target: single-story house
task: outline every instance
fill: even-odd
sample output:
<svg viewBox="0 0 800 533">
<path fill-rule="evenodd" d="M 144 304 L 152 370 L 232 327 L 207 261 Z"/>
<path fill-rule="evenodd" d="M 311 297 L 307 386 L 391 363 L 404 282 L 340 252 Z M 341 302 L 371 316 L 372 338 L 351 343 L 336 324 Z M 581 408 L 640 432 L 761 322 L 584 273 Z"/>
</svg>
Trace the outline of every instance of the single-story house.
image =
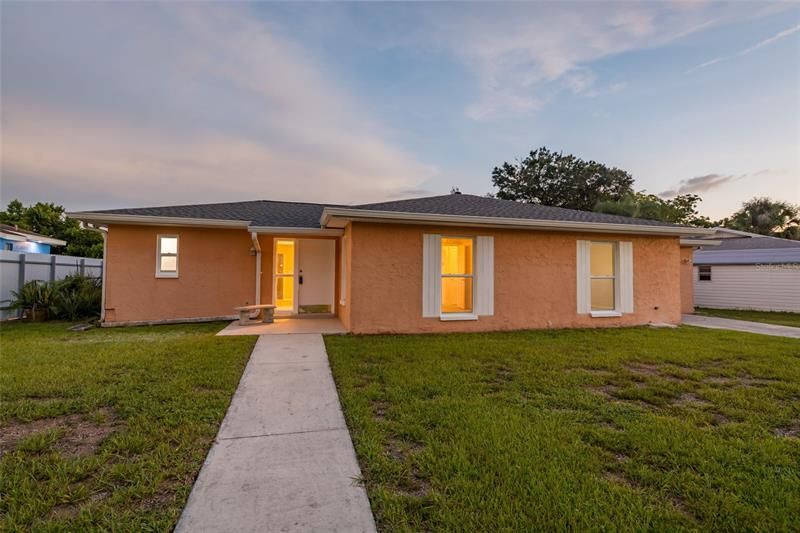
<svg viewBox="0 0 800 533">
<path fill-rule="evenodd" d="M 800 242 L 724 228 L 715 228 L 715 233 L 710 238 L 720 244 L 711 246 L 700 246 L 694 254 L 694 271 L 693 280 L 696 305 L 700 307 L 800 312 Z"/>
<path fill-rule="evenodd" d="M 50 254 L 51 246 L 65 246 L 66 242 L 62 240 L 53 238 L 30 231 L 21 229 L 15 226 L 4 224 L 0 224 L 0 250 L 28 253 Z"/>
<path fill-rule="evenodd" d="M 276 314 L 290 316 L 337 316 L 347 330 L 356 333 L 408 333 L 616 326 L 680 322 L 682 309 L 691 309 L 691 256 L 696 238 L 709 235 L 711 230 L 640 219 L 529 204 L 464 194 L 438 196 L 350 206 L 276 201 L 259 201 L 79 212 L 70 216 L 106 230 L 103 323 L 109 325 L 171 322 L 233 318 L 236 305 L 271 303 L 277 307 Z"/>
</svg>

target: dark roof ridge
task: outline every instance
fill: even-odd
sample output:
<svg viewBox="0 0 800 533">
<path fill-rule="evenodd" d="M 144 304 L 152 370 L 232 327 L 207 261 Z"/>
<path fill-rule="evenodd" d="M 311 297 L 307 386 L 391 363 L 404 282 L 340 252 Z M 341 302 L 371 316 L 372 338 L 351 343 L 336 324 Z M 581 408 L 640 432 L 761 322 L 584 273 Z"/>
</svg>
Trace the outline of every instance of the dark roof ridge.
<svg viewBox="0 0 800 533">
<path fill-rule="evenodd" d="M 269 203 L 291 204 L 298 205 L 308 205 L 326 207 L 349 207 L 344 204 L 322 203 L 313 202 L 291 201 L 277 200 L 260 199 L 256 200 L 233 201 L 196 204 L 178 204 L 151 206 L 128 207 L 98 210 L 89 210 L 72 212 L 76 214 L 83 213 L 107 213 L 111 214 L 120 211 L 157 209 L 176 208 L 191 208 L 198 207 L 246 204 Z"/>
</svg>

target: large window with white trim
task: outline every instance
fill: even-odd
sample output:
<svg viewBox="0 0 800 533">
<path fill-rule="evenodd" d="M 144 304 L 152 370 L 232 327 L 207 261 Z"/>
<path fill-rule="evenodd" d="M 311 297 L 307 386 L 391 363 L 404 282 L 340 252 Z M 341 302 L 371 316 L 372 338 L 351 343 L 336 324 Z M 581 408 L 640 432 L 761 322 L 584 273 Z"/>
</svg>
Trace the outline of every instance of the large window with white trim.
<svg viewBox="0 0 800 533">
<path fill-rule="evenodd" d="M 591 242 L 590 257 L 590 299 L 592 311 L 613 311 L 617 309 L 617 277 L 618 273 L 617 246 L 615 242 Z"/>
<path fill-rule="evenodd" d="M 178 278 L 178 235 L 157 235 L 157 242 L 156 277 L 171 278 Z"/>
<path fill-rule="evenodd" d="M 454 237 L 441 237 L 441 313 L 473 313 L 474 240 L 470 238 Z"/>
</svg>

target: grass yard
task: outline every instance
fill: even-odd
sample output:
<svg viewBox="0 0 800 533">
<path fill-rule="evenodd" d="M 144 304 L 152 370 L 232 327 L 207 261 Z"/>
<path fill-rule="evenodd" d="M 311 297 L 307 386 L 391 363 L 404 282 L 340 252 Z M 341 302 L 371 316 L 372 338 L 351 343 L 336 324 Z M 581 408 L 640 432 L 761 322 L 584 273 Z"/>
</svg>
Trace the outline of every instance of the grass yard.
<svg viewBox="0 0 800 533">
<path fill-rule="evenodd" d="M 709 316 L 766 323 L 794 327 L 800 327 L 800 313 L 784 312 L 777 312 L 746 310 L 726 309 L 696 308 L 693 314 L 704 316 Z"/>
<path fill-rule="evenodd" d="M 684 327 L 677 329 L 640 328 L 414 336 L 329 336 L 325 342 L 379 528 L 386 531 L 673 530 L 796 530 L 800 521 L 800 340 Z"/>
<path fill-rule="evenodd" d="M 66 323 L 17 323 L 0 325 L 0 519 L 0 531 L 89 531 L 169 531 L 174 526 L 230 401 L 256 337 L 214 337 L 222 324 L 206 324 L 108 329 L 68 332 Z"/>
</svg>

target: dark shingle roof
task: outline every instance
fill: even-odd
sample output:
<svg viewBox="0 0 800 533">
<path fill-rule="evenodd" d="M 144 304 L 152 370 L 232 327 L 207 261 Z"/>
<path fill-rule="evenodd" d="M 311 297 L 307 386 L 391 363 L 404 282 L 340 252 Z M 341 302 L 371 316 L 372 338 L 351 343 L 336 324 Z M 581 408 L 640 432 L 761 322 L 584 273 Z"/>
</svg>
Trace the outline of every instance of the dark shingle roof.
<svg viewBox="0 0 800 533">
<path fill-rule="evenodd" d="M 720 251 L 747 250 L 779 249 L 796 248 L 800 248 L 800 241 L 796 241 L 768 236 L 759 236 L 757 237 L 742 237 L 718 239 L 720 243 L 718 246 L 709 246 L 707 250 Z"/>
<path fill-rule="evenodd" d="M 350 207 L 357 209 L 416 213 L 507 218 L 594 223 L 627 224 L 654 226 L 681 227 L 674 224 L 659 221 L 635 218 L 533 204 L 528 204 L 512 201 L 466 194 L 450 194 L 446 195 L 359 205 Z"/>
<path fill-rule="evenodd" d="M 146 216 L 189 218 L 221 220 L 236 220 L 247 221 L 256 226 L 311 228 L 318 228 L 322 211 L 326 204 L 257 200 L 253 201 L 210 204 L 170 206 L 91 211 L 93 213 Z"/>
<path fill-rule="evenodd" d="M 800 247 L 790 248 L 723 250 L 718 251 L 714 250 L 700 250 L 695 252 L 693 258 L 694 265 L 748 265 L 771 264 L 800 264 Z"/>
<path fill-rule="evenodd" d="M 321 204 L 259 200 L 255 201 L 106 210 L 90 212 L 96 214 L 128 215 L 247 221 L 254 226 L 310 228 L 319 228 L 322 211 L 326 207 L 343 207 L 351 209 L 446 215 L 505 218 L 586 223 L 601 223 L 669 227 L 683 227 L 679 225 L 657 221 L 538 205 L 465 194 L 450 194 L 439 196 L 348 206 L 333 204 Z M 80 218 L 81 213 L 74 213 L 75 217 Z"/>
</svg>

